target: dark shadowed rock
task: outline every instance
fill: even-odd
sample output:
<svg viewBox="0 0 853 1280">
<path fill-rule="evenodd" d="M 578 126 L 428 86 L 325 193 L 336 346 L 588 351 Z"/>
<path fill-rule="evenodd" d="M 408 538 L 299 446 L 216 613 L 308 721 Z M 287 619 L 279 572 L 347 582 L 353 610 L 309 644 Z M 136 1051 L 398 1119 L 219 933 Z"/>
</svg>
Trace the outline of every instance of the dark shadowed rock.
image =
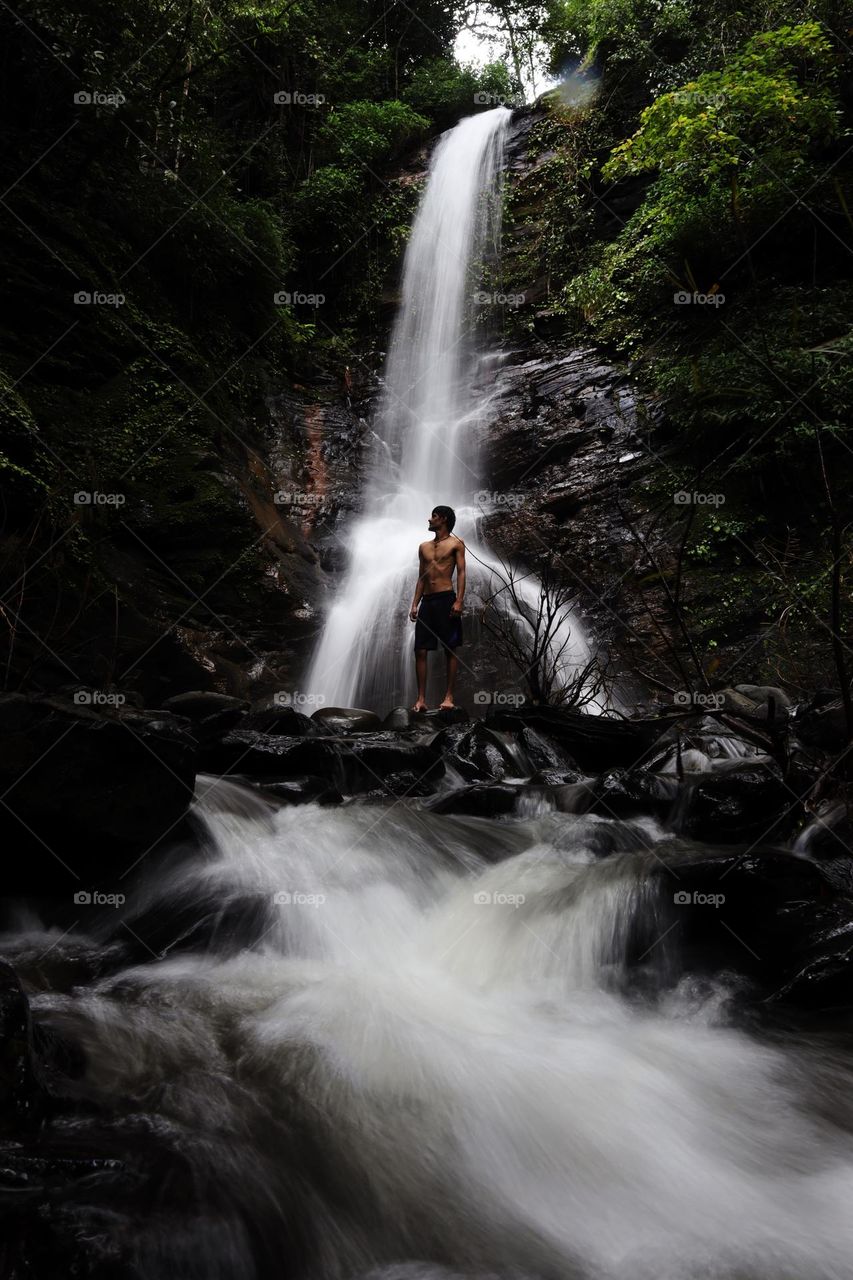
<svg viewBox="0 0 853 1280">
<path fill-rule="evenodd" d="M 289 705 L 274 703 L 267 707 L 258 709 L 245 718 L 240 727 L 272 735 L 281 735 L 290 737 L 315 735 L 318 731 L 310 718 Z"/>
<path fill-rule="evenodd" d="M 557 771 L 564 775 L 564 781 L 567 775 L 572 775 L 572 781 L 581 775 L 576 763 L 567 751 L 556 742 L 547 737 L 530 725 L 522 725 L 517 735 L 517 742 L 535 770 L 539 771 L 544 770 Z"/>
<path fill-rule="evenodd" d="M 394 775 L 409 774 L 419 779 L 435 781 L 444 774 L 444 765 L 439 754 L 430 743 L 418 738 L 402 738 L 388 732 L 342 739 L 340 745 L 345 791 L 356 793 L 378 789 L 385 792 L 385 780 Z"/>
<path fill-rule="evenodd" d="M 201 752 L 201 766 L 204 771 L 218 774 L 239 773 L 260 776 L 272 775 L 298 777 L 308 774 L 336 779 L 340 772 L 340 750 L 336 743 L 313 737 L 295 737 L 282 734 L 268 734 L 249 729 L 239 729 L 231 732 Z"/>
<path fill-rule="evenodd" d="M 445 725 L 463 723 L 469 720 L 468 712 L 462 707 L 456 707 L 443 711 L 435 709 L 422 713 L 413 712 L 410 708 L 400 706 L 393 709 L 382 722 L 383 730 L 402 731 L 410 729 L 427 730 L 431 732 Z"/>
<path fill-rule="evenodd" d="M 590 811 L 607 816 L 622 816 L 638 813 L 665 817 L 671 810 L 679 791 L 678 779 L 672 775 L 662 775 L 643 771 L 612 770 L 602 774 L 591 786 Z"/>
<path fill-rule="evenodd" d="M 162 709 L 189 720 L 193 727 L 193 734 L 200 743 L 210 741 L 237 726 L 246 717 L 250 704 L 245 700 L 214 691 L 197 690 L 176 695 L 163 702 Z"/>
<path fill-rule="evenodd" d="M 510 813 L 514 810 L 518 792 L 513 786 L 497 783 L 476 783 L 449 793 L 430 805 L 431 811 L 442 814 L 454 814 L 487 817 L 492 817 Z"/>
<path fill-rule="evenodd" d="M 36 1123 L 44 1110 L 46 1099 L 35 1055 L 29 1001 L 12 966 L 0 959 L 0 1133 L 15 1133 Z"/>
<path fill-rule="evenodd" d="M 799 711 L 795 722 L 797 736 L 807 745 L 816 747 L 823 751 L 834 752 L 842 750 L 847 742 L 847 730 L 845 710 L 840 699 L 827 700 L 819 695 L 808 705 Z"/>
<path fill-rule="evenodd" d="M 679 825 L 682 833 L 699 840 L 732 843 L 770 839 L 791 828 L 799 809 L 797 798 L 784 784 L 779 767 L 772 761 L 766 759 L 747 762 L 736 761 L 720 765 L 712 772 L 696 775 L 685 790 Z"/>
<path fill-rule="evenodd" d="M 664 897 L 671 905 L 661 928 L 673 928 L 681 970 L 700 972 L 735 971 L 755 980 L 767 997 L 809 1007 L 853 1006 L 851 956 L 853 952 L 853 903 L 847 895 L 838 894 L 816 865 L 782 850 L 761 849 L 748 853 L 710 853 L 707 858 L 667 859 L 667 868 L 660 867 L 654 873 L 661 883 Z"/>
<path fill-rule="evenodd" d="M 648 749 L 661 733 L 661 726 L 654 722 L 631 721 L 581 713 L 548 706 L 531 706 L 501 710 L 488 717 L 489 726 L 518 733 L 525 725 L 560 745 L 582 769 L 594 772 L 620 765 L 631 765 Z"/>
<path fill-rule="evenodd" d="M 143 712 L 118 706 L 105 713 L 61 698 L 8 694 L 0 695 L 0 790 L 5 796 L 0 812 L 0 828 L 7 853 L 4 869 L 4 892 L 65 893 L 86 887 L 93 880 L 103 887 L 131 861 L 164 839 L 187 835 L 183 821 L 193 794 L 199 748 L 187 721 L 166 712 Z"/>
</svg>

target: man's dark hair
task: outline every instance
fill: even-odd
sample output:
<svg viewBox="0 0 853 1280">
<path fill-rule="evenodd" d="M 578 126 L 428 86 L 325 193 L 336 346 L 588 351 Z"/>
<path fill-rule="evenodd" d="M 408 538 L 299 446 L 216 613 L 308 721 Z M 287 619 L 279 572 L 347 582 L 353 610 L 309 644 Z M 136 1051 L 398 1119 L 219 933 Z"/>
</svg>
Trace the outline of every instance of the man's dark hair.
<svg viewBox="0 0 853 1280">
<path fill-rule="evenodd" d="M 441 505 L 433 507 L 433 514 L 443 517 L 447 524 L 448 532 L 452 531 L 456 521 L 456 515 L 454 510 L 448 506 Z"/>
</svg>

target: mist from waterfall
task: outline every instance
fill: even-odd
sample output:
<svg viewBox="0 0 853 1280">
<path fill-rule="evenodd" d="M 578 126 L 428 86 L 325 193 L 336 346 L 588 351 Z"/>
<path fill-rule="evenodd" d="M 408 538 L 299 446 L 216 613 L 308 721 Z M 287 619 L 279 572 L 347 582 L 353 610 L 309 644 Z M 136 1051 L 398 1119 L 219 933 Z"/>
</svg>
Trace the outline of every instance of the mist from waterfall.
<svg viewBox="0 0 853 1280">
<path fill-rule="evenodd" d="M 385 709 L 410 699 L 413 631 L 407 617 L 417 578 L 417 545 L 428 537 L 427 520 L 435 504 L 451 505 L 457 512 L 456 532 L 469 547 L 466 613 L 499 564 L 478 539 L 477 522 L 490 509 L 478 463 L 478 437 L 486 428 L 500 354 L 483 343 L 500 256 L 503 154 L 511 112 L 502 107 L 464 119 L 438 141 L 404 260 L 401 305 L 393 331 L 362 500 L 362 512 L 347 534 L 348 568 L 331 607 L 307 677 L 307 692 L 332 705 Z M 588 659 L 588 645 L 575 621 L 561 658 L 569 669 Z M 532 605 L 538 600 L 538 582 L 528 576 L 519 589 Z M 467 666 L 464 646 L 460 664 Z"/>
</svg>

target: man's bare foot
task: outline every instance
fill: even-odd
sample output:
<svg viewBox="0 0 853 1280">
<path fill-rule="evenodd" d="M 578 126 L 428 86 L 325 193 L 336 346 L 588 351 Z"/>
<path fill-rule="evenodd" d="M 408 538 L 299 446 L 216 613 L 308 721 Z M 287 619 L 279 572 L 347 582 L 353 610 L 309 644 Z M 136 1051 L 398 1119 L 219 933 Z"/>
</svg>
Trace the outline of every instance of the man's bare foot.
<svg viewBox="0 0 853 1280">
<path fill-rule="evenodd" d="M 442 711 L 451 710 L 455 708 L 455 705 L 451 696 L 446 696 L 443 700 L 438 709 Z"/>
<path fill-rule="evenodd" d="M 428 708 L 423 698 L 418 698 L 416 702 L 412 708 L 413 712 L 420 713 L 426 712 Z"/>
</svg>

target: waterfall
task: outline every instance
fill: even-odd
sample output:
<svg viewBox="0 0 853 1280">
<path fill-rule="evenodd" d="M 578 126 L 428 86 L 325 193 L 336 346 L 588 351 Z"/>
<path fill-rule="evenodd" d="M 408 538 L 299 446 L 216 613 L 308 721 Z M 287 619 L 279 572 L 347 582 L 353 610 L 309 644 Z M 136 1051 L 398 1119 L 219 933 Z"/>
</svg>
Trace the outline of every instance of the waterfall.
<svg viewBox="0 0 853 1280">
<path fill-rule="evenodd" d="M 466 612 L 499 564 L 477 540 L 477 521 L 485 511 L 476 442 L 486 427 L 498 353 L 485 346 L 488 287 L 499 263 L 503 152 L 511 112 L 502 107 L 461 120 L 437 145 L 404 260 L 401 303 L 388 352 L 374 445 L 362 497 L 362 512 L 347 535 L 348 569 L 328 615 L 307 676 L 308 692 L 332 705 L 365 706 L 382 710 L 407 700 L 412 683 L 412 630 L 407 616 L 416 583 L 418 545 L 428 537 L 427 520 L 435 504 L 451 505 L 457 512 L 456 532 L 469 547 Z M 555 636 L 555 648 L 563 648 L 562 661 L 569 670 L 586 660 L 589 652 L 581 630 L 573 620 L 570 634 Z M 522 585 L 524 601 L 536 604 L 539 584 L 528 576 Z M 462 671 L 474 676 L 465 647 L 460 652 Z"/>
</svg>

